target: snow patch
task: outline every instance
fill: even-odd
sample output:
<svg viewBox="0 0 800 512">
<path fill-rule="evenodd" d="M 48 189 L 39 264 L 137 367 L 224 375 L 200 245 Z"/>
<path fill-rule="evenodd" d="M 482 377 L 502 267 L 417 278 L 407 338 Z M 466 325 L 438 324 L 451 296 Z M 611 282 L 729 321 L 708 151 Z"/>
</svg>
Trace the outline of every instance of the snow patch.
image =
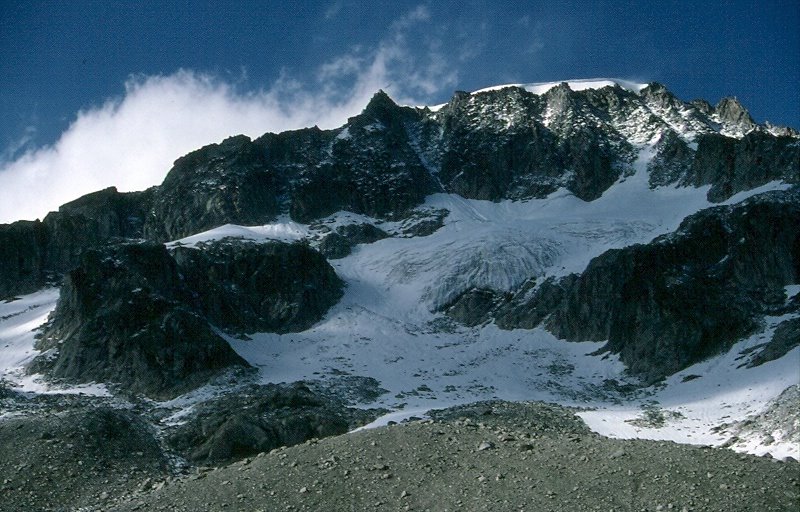
<svg viewBox="0 0 800 512">
<path fill-rule="evenodd" d="M 292 242 L 304 239 L 310 235 L 308 227 L 287 219 L 283 221 L 259 226 L 243 226 L 228 224 L 178 240 L 167 243 L 168 249 L 180 246 L 196 247 L 198 243 L 220 240 L 226 238 L 234 238 L 259 242 L 270 241 Z"/>
<path fill-rule="evenodd" d="M 641 438 L 718 446 L 728 442 L 732 434 L 718 427 L 760 413 L 787 388 L 800 382 L 800 347 L 794 349 L 783 357 L 752 368 L 743 366 L 743 351 L 770 340 L 776 326 L 792 316 L 786 315 L 780 317 L 767 317 L 767 329 L 737 343 L 726 353 L 694 365 L 671 376 L 662 384 L 649 389 L 645 397 L 638 398 L 620 406 L 599 406 L 596 410 L 578 413 L 593 430 L 604 435 L 617 438 Z M 735 449 L 759 455 L 770 453 L 777 458 L 789 456 L 800 459 L 800 446 L 791 442 L 781 442 L 780 435 L 776 434 L 777 441 L 768 446 L 748 441 L 731 446 Z M 665 425 L 648 427 L 635 420 L 654 403 L 669 415 Z"/>
<path fill-rule="evenodd" d="M 788 285 L 784 287 L 788 303 L 791 300 L 800 293 L 800 285 Z"/>
<path fill-rule="evenodd" d="M 25 368 L 40 352 L 34 348 L 36 333 L 46 322 L 50 313 L 54 310 L 59 296 L 59 288 L 47 288 L 42 290 L 7 301 L 0 302 L 0 381 L 7 381 L 18 391 L 42 394 L 81 394 L 101 396 L 108 396 L 109 392 L 104 385 L 93 383 L 75 386 L 59 386 L 44 381 L 41 375 L 26 375 Z"/>
<path fill-rule="evenodd" d="M 58 288 L 48 288 L 28 295 L 22 296 L 12 301 L 0 302 L 0 380 L 6 380 L 16 382 L 20 380 L 24 372 L 24 366 L 40 353 L 34 347 L 34 337 L 36 332 L 46 321 L 49 315 L 55 308 L 59 293 Z"/>
</svg>

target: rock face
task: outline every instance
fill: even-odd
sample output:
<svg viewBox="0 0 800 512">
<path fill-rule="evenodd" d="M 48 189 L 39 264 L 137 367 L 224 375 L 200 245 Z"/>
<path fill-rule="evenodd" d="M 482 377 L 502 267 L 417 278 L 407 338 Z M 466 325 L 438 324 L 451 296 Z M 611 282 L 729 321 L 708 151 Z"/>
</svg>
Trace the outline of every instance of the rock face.
<svg viewBox="0 0 800 512">
<path fill-rule="evenodd" d="M 439 176 L 447 189 L 470 198 L 496 200 L 503 198 L 543 197 L 563 186 L 585 200 L 595 199 L 619 177 L 633 158 L 633 148 L 617 133 L 604 124 L 595 122 L 598 110 L 586 94 L 571 91 L 565 83 L 539 96 L 518 88 L 510 88 L 473 95 L 457 94 L 441 112 L 438 120 L 443 128 Z M 589 128 L 577 130 L 573 126 L 589 123 Z"/>
<path fill-rule="evenodd" d="M 560 279 L 549 278 L 539 285 L 534 281 L 528 283 L 523 287 L 507 301 L 498 307 L 494 315 L 498 326 L 505 329 L 524 328 L 531 329 L 541 324 L 554 310 L 558 309 L 565 300 L 569 292 L 579 279 L 578 275 L 570 275 Z"/>
<path fill-rule="evenodd" d="M 361 114 L 348 120 L 344 128 L 338 130 L 325 149 L 327 157 L 313 165 L 304 165 L 292 180 L 290 212 L 293 219 L 304 223 L 321 218 L 340 210 L 346 210 L 381 218 L 396 219 L 401 218 L 429 194 L 441 190 L 430 174 L 416 150 L 409 129 L 410 125 L 421 121 L 420 113 L 413 109 L 396 105 L 383 91 L 375 95 Z"/>
<path fill-rule="evenodd" d="M 246 224 L 263 224 L 286 210 L 295 221 L 308 222 L 344 210 L 385 218 L 398 218 L 438 188 L 412 147 L 406 127 L 411 120 L 419 120 L 419 114 L 412 109 L 397 106 L 385 93 L 379 91 L 360 115 L 350 119 L 344 128 L 324 132 L 316 128 L 266 135 L 253 141 L 244 136 L 231 137 L 218 145 L 210 145 L 179 159 L 155 194 L 154 206 L 145 226 L 145 234 L 148 238 L 165 241 L 178 238 L 227 223 Z"/>
<path fill-rule="evenodd" d="M 5 298 L 18 294 L 29 293 L 43 286 L 45 282 L 45 262 L 46 230 L 40 221 L 20 221 L 6 225 L 0 225 L 0 298 Z"/>
<path fill-rule="evenodd" d="M 780 323 L 775 330 L 771 341 L 764 345 L 754 357 L 747 363 L 747 367 L 751 368 L 782 357 L 797 346 L 800 346 L 800 318 L 793 318 Z"/>
<path fill-rule="evenodd" d="M 685 175 L 681 180 L 682 184 L 690 186 L 713 185 L 708 194 L 709 199 L 713 201 L 721 201 L 738 192 L 744 191 L 774 180 L 781 180 L 791 183 L 800 183 L 800 145 L 795 138 L 783 136 L 776 137 L 764 132 L 753 131 L 749 133 L 739 140 L 716 134 L 707 134 L 700 137 L 695 157 Z"/>
<path fill-rule="evenodd" d="M 227 367 L 247 365 L 212 328 L 207 322 L 187 305 L 191 293 L 181 280 L 177 265 L 162 245 L 145 243 L 120 245 L 103 250 L 88 250 L 82 255 L 79 267 L 68 273 L 61 291 L 61 296 L 38 348 L 49 351 L 37 358 L 33 369 L 70 382 L 108 382 L 117 384 L 126 392 L 143 394 L 155 398 L 170 398 L 204 383 L 213 374 Z"/>
<path fill-rule="evenodd" d="M 366 243 L 373 243 L 377 241 L 389 237 L 387 233 L 371 224 L 365 223 L 360 224 L 350 224 L 338 227 L 335 232 L 329 234 L 323 239 L 318 248 L 323 255 L 330 259 L 338 259 L 348 256 L 351 252 L 354 245 Z"/>
<path fill-rule="evenodd" d="M 59 211 L 48 214 L 43 221 L 21 221 L 8 225 L 0 225 L 0 298 L 17 293 L 29 293 L 41 287 L 49 280 L 77 266 L 82 251 L 89 248 L 102 246 L 111 240 L 120 238 L 135 239 L 142 237 L 145 214 L 151 201 L 152 189 L 144 192 L 120 193 L 112 187 L 82 197 L 60 207 Z"/>
<path fill-rule="evenodd" d="M 169 398 L 198 386 L 226 368 L 248 366 L 211 325 L 239 332 L 272 330 L 282 332 L 301 329 L 318 320 L 341 295 L 341 282 L 320 255 L 303 246 L 276 243 L 259 245 L 236 242 L 219 242 L 204 249 L 177 249 L 174 259 L 163 245 L 150 243 L 123 244 L 84 252 L 78 267 L 67 274 L 58 304 L 37 347 L 47 351 L 37 359 L 32 369 L 69 382 L 108 382 L 120 385 L 126 392 L 141 393 L 154 398 Z"/>
<path fill-rule="evenodd" d="M 237 394 L 234 401 L 227 396 L 204 403 L 193 413 L 188 421 L 172 429 L 168 434 L 168 442 L 171 447 L 195 463 L 223 463 L 268 451 L 283 446 L 292 446 L 313 438 L 321 438 L 345 433 L 356 426 L 366 423 L 376 416 L 375 411 L 347 408 L 339 401 L 323 397 L 312 391 L 303 383 L 288 384 L 270 384 L 263 386 L 252 386 Z"/>
<path fill-rule="evenodd" d="M 47 244 L 46 249 L 48 270 L 64 272 L 74 267 L 82 251 L 86 248 L 99 246 L 112 239 L 138 239 L 143 237 L 143 227 L 146 214 L 152 201 L 153 188 L 143 192 L 121 193 L 113 187 L 89 194 L 61 206 L 57 212 L 52 212 L 46 216 L 43 222 L 47 230 Z"/>
<path fill-rule="evenodd" d="M 532 293 L 524 289 L 494 311 L 501 328 L 532 327 L 542 323 L 557 336 L 571 340 L 609 340 L 605 349 L 618 354 L 633 372 L 652 382 L 723 350 L 742 337 L 756 330 L 764 314 L 779 314 L 794 306 L 784 304 L 783 286 L 800 282 L 800 191 L 795 187 L 792 191 L 765 193 L 733 206 L 711 208 L 686 218 L 677 232 L 659 238 L 649 244 L 608 251 L 591 262 L 583 274 L 558 281 L 546 281 Z"/>
<path fill-rule="evenodd" d="M 332 268 L 319 253 L 300 243 L 252 243 L 233 241 L 223 241 L 206 245 L 202 249 L 178 248 L 172 252 L 187 285 L 193 292 L 193 301 L 201 312 L 216 326 L 236 332 L 293 332 L 305 330 L 321 319 L 327 310 L 342 297 L 343 283 Z"/>
<path fill-rule="evenodd" d="M 497 293 L 488 289 L 472 288 L 459 295 L 455 300 L 445 306 L 444 310 L 448 316 L 461 323 L 470 327 L 482 324 L 492 319 L 491 314 L 501 300 Z"/>
<path fill-rule="evenodd" d="M 162 241 L 177 239 L 228 223 L 248 225 L 263 224 L 274 218 L 278 211 L 277 198 L 281 191 L 278 175 L 269 165 L 262 148 L 244 135 L 227 138 L 223 143 L 206 146 L 177 160 L 162 184 L 154 193 L 153 205 L 144 227 L 145 238 Z"/>
</svg>

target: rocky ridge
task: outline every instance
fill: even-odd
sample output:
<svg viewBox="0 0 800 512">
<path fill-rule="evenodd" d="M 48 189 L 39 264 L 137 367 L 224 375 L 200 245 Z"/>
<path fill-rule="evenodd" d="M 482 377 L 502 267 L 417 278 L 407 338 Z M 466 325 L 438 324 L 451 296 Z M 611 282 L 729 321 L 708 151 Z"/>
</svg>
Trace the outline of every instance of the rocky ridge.
<svg viewBox="0 0 800 512">
<path fill-rule="evenodd" d="M 20 223 L 0 229 L 0 236 L 9 248 L 0 268 L 0 297 L 34 290 L 52 273 L 61 274 L 75 264 L 81 248 L 102 244 L 116 237 L 170 241 L 224 224 L 263 224 L 284 213 L 299 222 L 310 223 L 343 209 L 381 219 L 404 219 L 432 192 L 453 192 L 472 199 L 541 198 L 562 186 L 584 200 L 596 199 L 617 180 L 631 173 L 641 150 L 651 144 L 655 152 L 650 171 L 651 185 L 712 186 L 708 198 L 716 201 L 773 180 L 800 182 L 800 145 L 797 131 L 756 124 L 735 99 L 725 99 L 715 107 L 701 101 L 682 102 L 660 84 L 651 84 L 637 92 L 618 86 L 573 91 L 565 82 L 537 95 L 519 86 L 474 93 L 457 92 L 449 103 L 433 110 L 398 106 L 384 92 L 378 92 L 362 113 L 337 130 L 306 129 L 263 136 L 254 140 L 239 135 L 205 147 L 178 159 L 162 184 L 145 192 L 121 194 L 112 189 L 91 194 L 61 208 L 40 223 Z"/>
</svg>

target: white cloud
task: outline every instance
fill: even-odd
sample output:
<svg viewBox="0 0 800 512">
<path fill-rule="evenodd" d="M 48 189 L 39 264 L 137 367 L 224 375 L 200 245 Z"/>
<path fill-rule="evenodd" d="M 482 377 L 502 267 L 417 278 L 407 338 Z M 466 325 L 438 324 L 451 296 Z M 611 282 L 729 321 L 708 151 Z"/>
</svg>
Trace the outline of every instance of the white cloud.
<svg viewBox="0 0 800 512">
<path fill-rule="evenodd" d="M 311 82 L 302 83 L 286 72 L 267 89 L 255 92 L 240 92 L 235 83 L 187 69 L 168 75 L 131 77 L 125 85 L 125 94 L 100 106 L 79 112 L 76 119 L 53 145 L 31 150 L 12 160 L 0 162 L 0 222 L 38 218 L 62 204 L 89 192 L 114 185 L 121 191 L 141 190 L 161 182 L 175 159 L 204 145 L 241 133 L 255 137 L 269 131 L 275 132 L 315 125 L 332 128 L 343 124 L 347 118 L 360 112 L 374 93 L 382 87 L 399 102 L 415 103 L 436 92 L 449 89 L 455 84 L 456 76 L 434 41 L 417 48 L 410 46 L 405 33 L 419 24 L 429 22 L 430 14 L 423 6 L 412 11 L 392 24 L 386 38 L 374 49 L 355 48 L 350 52 L 321 65 Z"/>
</svg>

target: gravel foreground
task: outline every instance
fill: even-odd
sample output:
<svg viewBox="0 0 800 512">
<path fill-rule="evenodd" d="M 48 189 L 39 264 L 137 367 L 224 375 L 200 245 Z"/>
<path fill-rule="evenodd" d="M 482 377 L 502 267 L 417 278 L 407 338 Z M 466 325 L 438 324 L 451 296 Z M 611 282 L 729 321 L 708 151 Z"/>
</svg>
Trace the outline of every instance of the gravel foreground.
<svg viewBox="0 0 800 512">
<path fill-rule="evenodd" d="M 215 470 L 201 470 L 144 494 L 126 496 L 102 510 L 133 511 L 156 510 L 195 511 L 239 510 L 248 511 L 334 511 L 394 510 L 437 511 L 592 511 L 800 511 L 800 464 L 794 461 L 780 461 L 739 454 L 726 450 L 640 440 L 613 440 L 591 433 L 582 421 L 565 408 L 543 404 L 495 402 L 460 407 L 434 413 L 432 419 L 353 433 L 277 450 Z"/>
<path fill-rule="evenodd" d="M 100 459 L 94 460 L 85 440 L 66 443 L 42 440 L 39 432 L 28 431 L 26 441 L 45 449 L 0 447 L 5 455 L 21 454 L 0 464 L 4 480 L 0 511 L 266 511 L 521 511 L 800 511 L 800 463 L 738 454 L 729 450 L 641 440 L 613 440 L 592 433 L 572 411 L 559 406 L 537 403 L 487 402 L 432 412 L 432 418 L 310 441 L 290 448 L 281 448 L 219 468 L 190 468 L 187 474 L 168 476 L 163 457 L 141 440 L 135 453 L 119 452 L 130 444 L 131 432 L 118 439 L 112 454 L 99 449 Z M 27 453 L 46 458 L 51 466 L 22 468 L 23 486 L 8 479 L 7 474 L 20 475 L 19 466 Z M 59 452 L 58 447 L 81 451 L 80 463 Z M 123 470 L 119 463 L 131 463 L 130 457 L 138 458 L 138 473 Z M 112 422 L 106 419 L 98 430 L 105 431 Z"/>
</svg>

